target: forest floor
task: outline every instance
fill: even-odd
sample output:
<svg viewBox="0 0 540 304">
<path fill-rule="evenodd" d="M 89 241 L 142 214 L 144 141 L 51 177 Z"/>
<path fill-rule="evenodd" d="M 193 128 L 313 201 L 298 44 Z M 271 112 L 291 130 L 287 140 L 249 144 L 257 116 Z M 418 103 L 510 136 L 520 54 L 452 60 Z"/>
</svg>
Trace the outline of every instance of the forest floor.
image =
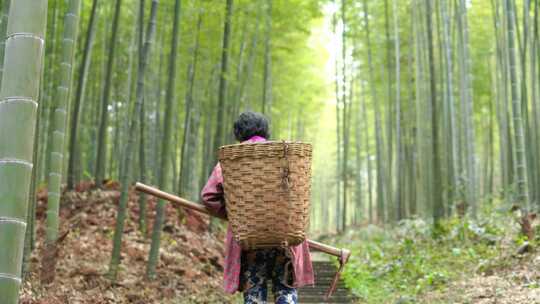
<svg viewBox="0 0 540 304">
<path fill-rule="evenodd" d="M 521 228 L 517 220 L 520 217 L 504 208 L 491 208 L 477 220 L 453 218 L 443 221 L 440 229 L 435 232 L 430 224 L 420 219 L 402 221 L 396 227 L 383 229 L 370 225 L 353 230 L 339 237 L 337 241 L 352 247 L 353 255 L 344 276 L 347 284 L 362 303 L 455 303 L 540 304 L 540 258 L 539 241 L 540 227 L 537 221 L 532 223 L 536 233 L 536 239 L 529 241 L 521 233 Z"/>
<path fill-rule="evenodd" d="M 110 258 L 119 194 L 117 183 L 110 183 L 105 190 L 90 190 L 91 184 L 80 184 L 77 191 L 64 193 L 61 206 L 61 232 L 70 231 L 61 245 L 58 259 L 56 280 L 52 285 L 42 286 L 39 279 L 45 222 L 46 191 L 38 191 L 36 249 L 31 256 L 29 272 L 22 291 L 21 304 L 50 304 L 161 303 L 165 304 L 184 303 L 238 303 L 238 296 L 224 295 L 221 287 L 223 266 L 223 231 L 214 234 L 208 233 L 208 217 L 180 211 L 167 204 L 156 280 L 145 280 L 145 273 L 150 243 L 149 233 L 143 235 L 138 228 L 138 194 L 131 190 L 128 206 L 128 215 L 124 232 L 120 272 L 115 283 L 106 277 Z M 404 221 L 392 229 L 384 229 L 371 225 L 349 229 L 344 235 L 328 238 L 322 241 L 352 247 L 353 255 L 344 275 L 347 284 L 362 303 L 494 303 L 501 304 L 540 303 L 540 227 L 536 223 L 537 238 L 526 251 L 519 252 L 525 241 L 513 214 L 491 210 L 480 221 L 453 218 L 443 223 L 443 228 L 435 239 L 430 225 L 420 219 Z M 154 198 L 148 196 L 148 227 L 152 227 L 156 203 Z"/>
<path fill-rule="evenodd" d="M 471 277 L 449 283 L 447 287 L 443 290 L 430 292 L 421 297 L 423 303 L 450 303 L 507 304 L 527 304 L 540 303 L 540 252 L 536 252 L 531 254 L 509 257 L 506 258 L 508 264 L 497 267 L 488 272 L 480 273 L 475 273 Z"/>
<path fill-rule="evenodd" d="M 162 234 L 160 256 L 156 279 L 149 281 L 145 279 L 145 273 L 150 244 L 150 233 L 143 237 L 137 225 L 139 211 L 136 192 L 131 191 L 128 207 L 128 215 L 124 231 L 120 271 L 116 282 L 110 281 L 106 276 L 110 259 L 116 214 L 120 194 L 115 183 L 111 183 L 106 190 L 89 190 L 91 185 L 79 185 L 79 191 L 64 193 L 61 205 L 61 233 L 69 229 L 69 233 L 61 244 L 56 273 L 56 280 L 52 285 L 44 286 L 40 284 L 39 279 L 45 220 L 46 191 L 38 192 L 36 249 L 32 254 L 29 273 L 22 290 L 21 303 L 58 304 L 75 303 L 79 304 L 130 303 L 234 303 L 236 298 L 224 294 L 221 287 L 223 264 L 223 231 L 216 236 L 207 232 L 208 218 L 196 214 L 180 212 L 169 204 L 166 205 L 166 218 Z M 148 197 L 148 227 L 152 227 L 155 211 L 156 199 Z"/>
</svg>

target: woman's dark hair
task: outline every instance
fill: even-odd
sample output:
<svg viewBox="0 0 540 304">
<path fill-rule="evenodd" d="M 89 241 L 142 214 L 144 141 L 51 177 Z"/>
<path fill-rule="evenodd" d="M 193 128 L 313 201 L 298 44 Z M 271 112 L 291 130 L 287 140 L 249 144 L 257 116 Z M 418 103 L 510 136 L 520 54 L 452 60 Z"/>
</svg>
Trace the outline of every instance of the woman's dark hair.
<svg viewBox="0 0 540 304">
<path fill-rule="evenodd" d="M 239 115 L 238 119 L 234 122 L 234 134 L 236 139 L 240 142 L 248 140 L 254 136 L 259 136 L 268 139 L 270 135 L 269 130 L 269 126 L 268 119 L 262 114 L 254 112 L 248 111 Z"/>
</svg>

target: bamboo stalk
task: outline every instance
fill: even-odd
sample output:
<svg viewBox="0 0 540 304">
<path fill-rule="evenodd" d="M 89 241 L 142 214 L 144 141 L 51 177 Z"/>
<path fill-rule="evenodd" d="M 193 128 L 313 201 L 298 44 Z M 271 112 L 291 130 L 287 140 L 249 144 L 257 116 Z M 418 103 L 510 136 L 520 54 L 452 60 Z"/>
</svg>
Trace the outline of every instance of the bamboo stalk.
<svg viewBox="0 0 540 304">
<path fill-rule="evenodd" d="M 169 158 L 172 152 L 171 145 L 173 118 L 175 95 L 175 86 L 177 75 L 177 63 L 179 39 L 179 35 L 181 28 L 182 0 L 174 0 L 174 6 L 171 45 L 169 57 L 169 65 L 166 89 L 163 125 L 163 136 L 161 142 L 160 154 L 161 154 L 158 179 L 158 184 L 162 186 L 166 185 L 170 170 Z M 156 207 L 156 214 L 154 223 L 152 229 L 152 238 L 147 267 L 146 274 L 147 278 L 151 279 L 155 279 L 155 272 L 159 258 L 160 239 L 164 215 L 164 206 L 165 202 L 159 200 Z"/>
<path fill-rule="evenodd" d="M 53 121 L 50 122 L 52 129 L 49 151 L 48 193 L 46 225 L 46 249 L 43 251 L 41 279 L 42 283 L 49 284 L 54 281 L 57 261 L 57 242 L 59 233 L 60 219 L 59 215 L 60 207 L 61 189 L 64 157 L 66 125 L 68 120 L 68 107 L 72 81 L 74 57 L 78 32 L 79 17 L 81 4 L 81 0 L 71 0 L 68 4 L 68 9 L 64 18 L 64 30 L 62 44 L 62 61 L 59 73 L 60 82 L 57 88 L 57 99 L 54 106 Z"/>
<path fill-rule="evenodd" d="M 138 191 L 146 193 L 151 195 L 171 202 L 179 205 L 186 208 L 197 211 L 204 214 L 211 215 L 207 208 L 203 205 L 192 202 L 182 198 L 160 190 L 150 186 L 140 183 L 136 183 L 135 188 Z M 322 252 L 341 258 L 343 263 L 346 263 L 351 254 L 349 250 L 334 247 L 321 243 L 312 240 L 308 240 L 308 243 L 311 249 Z"/>
<path fill-rule="evenodd" d="M 43 66 L 43 55 L 45 44 L 45 34 L 47 11 L 47 0 L 18 0 L 10 2 L 9 15 L 5 45 L 4 69 L 0 90 L 0 245 L 0 304 L 17 304 L 22 281 L 21 274 L 29 195 L 33 164 L 34 138 L 34 132 L 38 107 L 40 86 L 40 77 Z"/>
</svg>

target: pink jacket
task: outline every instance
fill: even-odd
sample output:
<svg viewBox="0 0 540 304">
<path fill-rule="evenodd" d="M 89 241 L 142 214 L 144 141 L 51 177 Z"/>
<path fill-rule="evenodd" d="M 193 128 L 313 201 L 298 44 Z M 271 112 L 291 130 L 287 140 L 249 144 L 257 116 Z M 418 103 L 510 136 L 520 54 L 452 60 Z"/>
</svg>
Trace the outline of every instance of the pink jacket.
<svg viewBox="0 0 540 304">
<path fill-rule="evenodd" d="M 233 293 L 240 290 L 241 257 L 242 251 L 241 247 L 234 239 L 229 225 L 226 237 L 226 246 L 224 272 L 224 290 L 228 293 Z M 224 201 L 223 188 L 223 179 L 222 172 L 219 162 L 215 167 L 210 177 L 202 191 L 202 197 L 204 205 L 208 207 L 215 215 L 225 219 L 227 215 Z M 294 274 L 294 279 L 293 286 L 298 288 L 307 285 L 314 284 L 314 276 L 308 242 L 304 241 L 302 244 L 291 247 L 292 262 Z M 258 142 L 267 140 L 259 136 L 255 136 L 245 142 Z"/>
</svg>

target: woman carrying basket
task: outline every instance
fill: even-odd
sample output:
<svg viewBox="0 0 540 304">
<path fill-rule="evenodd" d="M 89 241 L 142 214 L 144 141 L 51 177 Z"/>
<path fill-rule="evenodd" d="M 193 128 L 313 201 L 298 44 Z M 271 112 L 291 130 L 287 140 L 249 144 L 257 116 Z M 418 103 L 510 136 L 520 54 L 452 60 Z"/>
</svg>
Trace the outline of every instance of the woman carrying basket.
<svg viewBox="0 0 540 304">
<path fill-rule="evenodd" d="M 309 248 L 306 241 L 298 245 L 285 248 L 259 249 L 247 251 L 242 250 L 240 244 L 234 240 L 232 232 L 229 225 L 226 237 L 226 246 L 224 272 L 224 288 L 226 293 L 232 293 L 243 290 L 245 303 L 267 303 L 267 282 L 271 280 L 275 303 L 280 304 L 296 304 L 298 300 L 297 288 L 315 283 Z M 251 112 L 246 112 L 241 114 L 234 124 L 234 136 L 240 143 L 249 143 L 266 141 L 269 136 L 268 120 L 262 114 Z M 227 218 L 223 188 L 223 177 L 219 162 L 215 167 L 207 183 L 202 191 L 203 202 L 213 214 L 219 217 Z"/>
</svg>

